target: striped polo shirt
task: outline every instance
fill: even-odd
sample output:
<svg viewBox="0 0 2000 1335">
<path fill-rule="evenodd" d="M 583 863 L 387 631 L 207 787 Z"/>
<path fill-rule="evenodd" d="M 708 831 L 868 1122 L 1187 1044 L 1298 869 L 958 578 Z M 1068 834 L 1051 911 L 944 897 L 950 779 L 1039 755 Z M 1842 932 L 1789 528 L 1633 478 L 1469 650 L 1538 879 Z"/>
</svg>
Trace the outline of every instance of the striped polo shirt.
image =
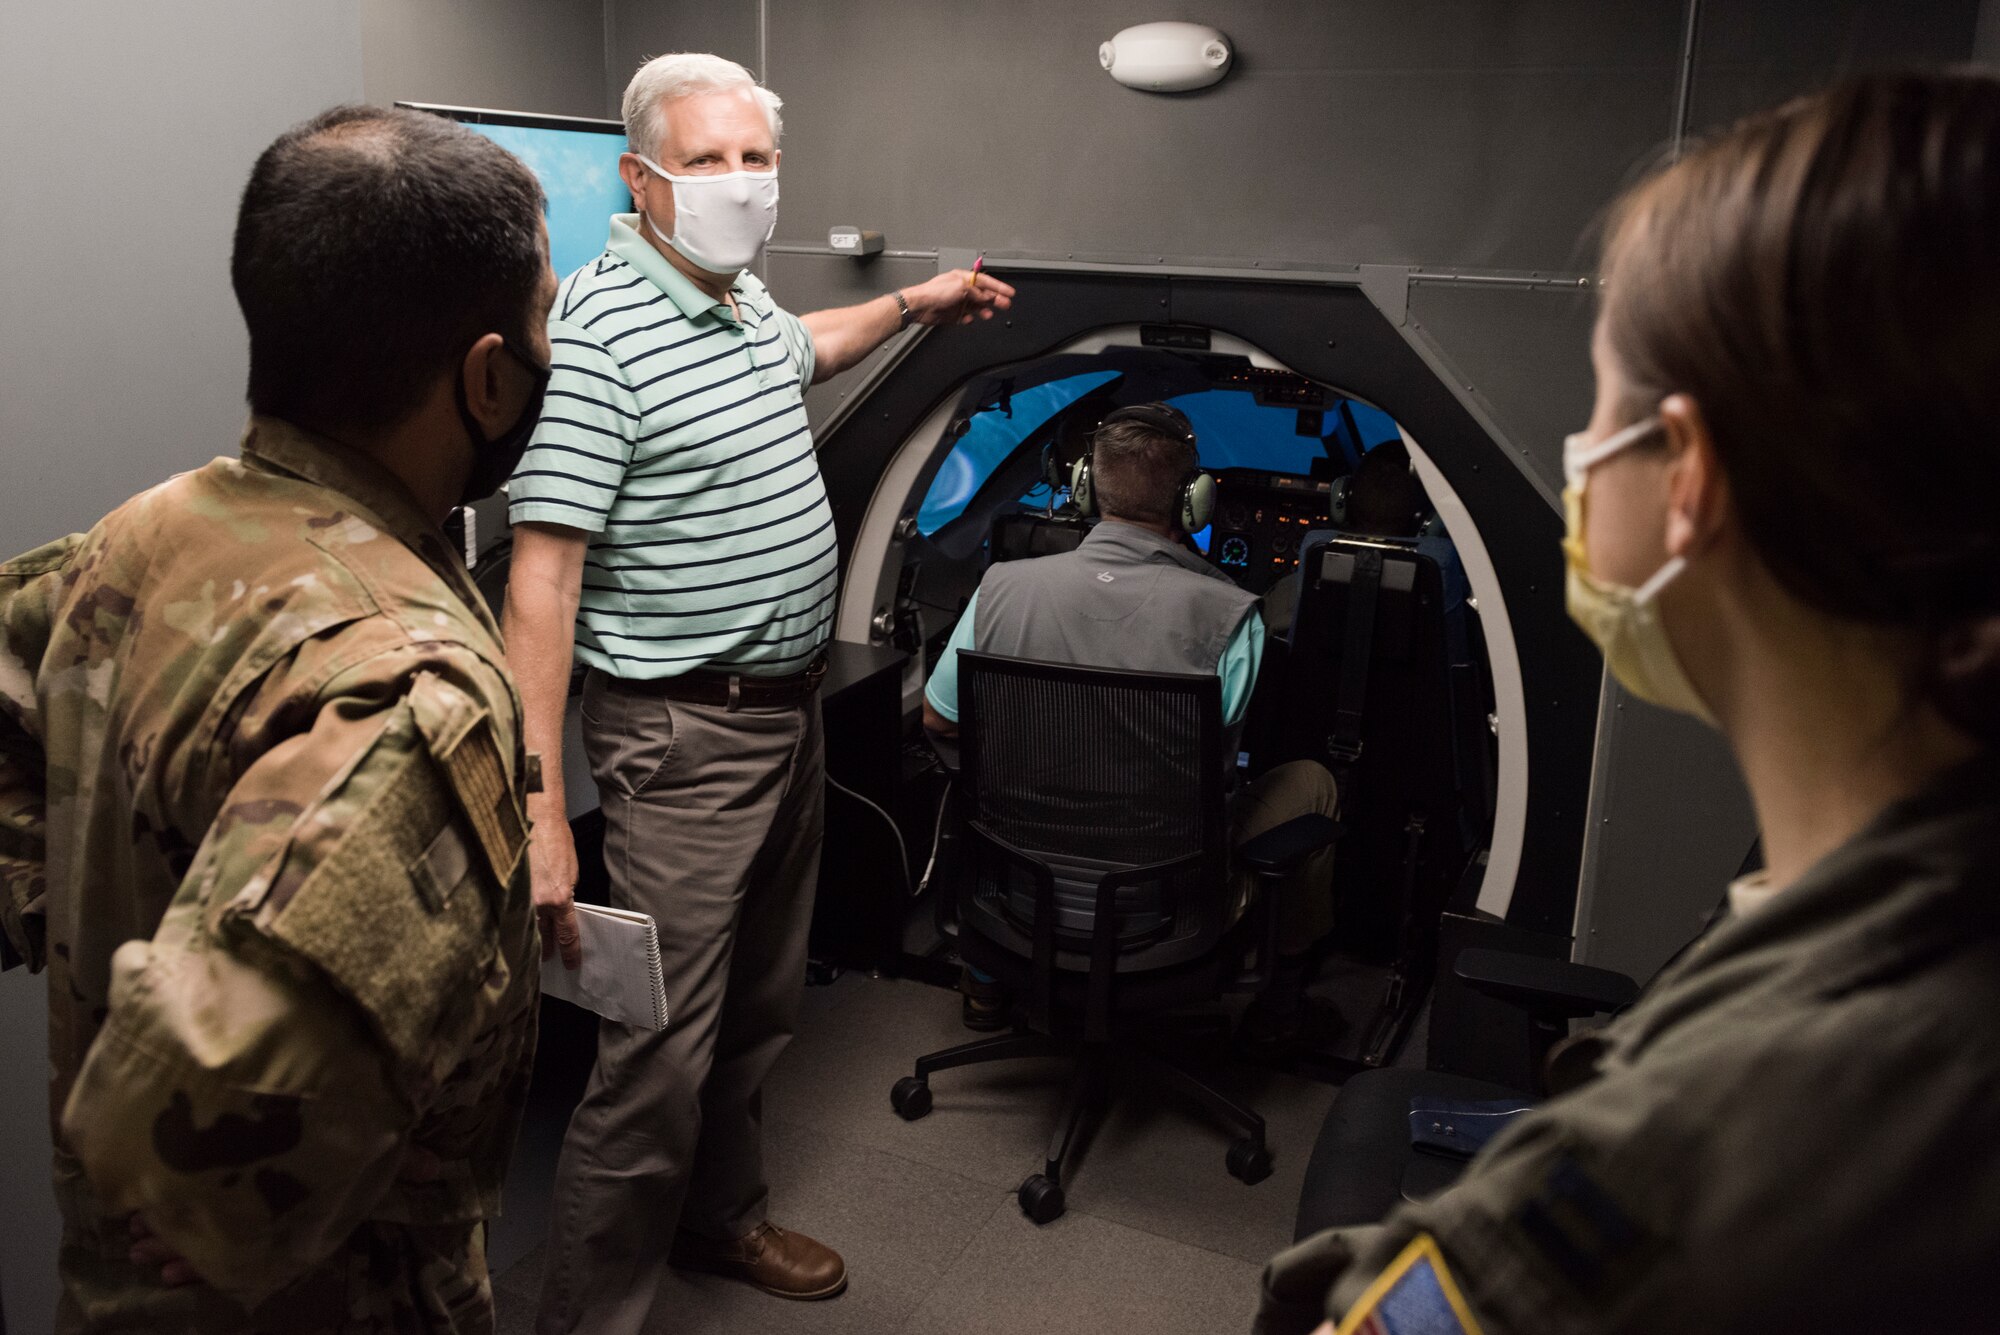
<svg viewBox="0 0 2000 1335">
<path fill-rule="evenodd" d="M 564 525 L 590 533 L 576 633 L 576 654 L 584 663 L 625 678 L 661 678 L 703 667 L 782 676 L 805 667 L 829 637 L 837 588 L 834 529 L 802 402 L 815 362 L 810 334 L 795 316 L 777 307 L 760 281 L 746 271 L 733 286 L 742 321 L 683 276 L 635 230 L 636 214 L 614 216 L 606 251 L 563 281 L 549 323 L 554 367 L 542 416 L 509 486 L 510 519 Z"/>
</svg>

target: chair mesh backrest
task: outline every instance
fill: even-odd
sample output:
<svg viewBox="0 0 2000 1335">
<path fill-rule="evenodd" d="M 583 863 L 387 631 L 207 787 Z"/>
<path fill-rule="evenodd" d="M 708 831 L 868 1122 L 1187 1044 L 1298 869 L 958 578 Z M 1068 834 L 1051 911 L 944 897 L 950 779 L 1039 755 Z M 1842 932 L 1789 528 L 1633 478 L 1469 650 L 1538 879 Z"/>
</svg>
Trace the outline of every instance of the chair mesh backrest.
<svg viewBox="0 0 2000 1335">
<path fill-rule="evenodd" d="M 965 773 L 972 815 L 1002 839 L 1053 867 L 1066 904 L 1065 929 L 1074 930 L 1088 920 L 1086 891 L 1104 871 L 1208 853 L 1217 859 L 1160 881 L 1148 893 L 1120 894 L 1119 909 L 1177 936 L 1168 920 L 1199 896 L 1216 897 L 1217 867 L 1225 864 L 1219 679 L 1214 676 L 1159 674 L 1045 664 L 963 652 L 959 666 Z"/>
</svg>

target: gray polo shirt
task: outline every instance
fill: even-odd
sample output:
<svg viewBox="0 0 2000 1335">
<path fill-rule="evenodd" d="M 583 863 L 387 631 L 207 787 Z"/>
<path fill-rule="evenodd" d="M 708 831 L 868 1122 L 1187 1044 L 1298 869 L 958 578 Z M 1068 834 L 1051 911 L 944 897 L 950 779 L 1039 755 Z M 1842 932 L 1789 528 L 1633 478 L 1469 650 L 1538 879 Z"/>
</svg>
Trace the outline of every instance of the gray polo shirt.
<svg viewBox="0 0 2000 1335">
<path fill-rule="evenodd" d="M 955 722 L 959 717 L 957 655 L 965 649 L 1039 661 L 1156 672 L 1214 673 L 1222 679 L 1223 722 L 1232 728 L 1241 721 L 1257 677 L 1265 637 L 1255 598 L 1183 546 L 1135 525 L 1108 519 L 1098 524 L 1075 551 L 1027 560 L 1000 563 L 990 567 L 952 634 L 926 686 L 926 698 L 940 715 Z"/>
</svg>

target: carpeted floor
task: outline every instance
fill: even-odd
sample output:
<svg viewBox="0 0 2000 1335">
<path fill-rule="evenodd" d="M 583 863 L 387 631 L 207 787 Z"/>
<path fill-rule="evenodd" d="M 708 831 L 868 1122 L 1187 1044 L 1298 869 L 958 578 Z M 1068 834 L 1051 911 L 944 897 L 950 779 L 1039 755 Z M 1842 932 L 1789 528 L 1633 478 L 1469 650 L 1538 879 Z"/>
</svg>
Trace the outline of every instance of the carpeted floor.
<svg viewBox="0 0 2000 1335">
<path fill-rule="evenodd" d="M 653 1329 L 659 1332 L 897 1332 L 977 1335 L 981 1332 L 1223 1332 L 1247 1330 L 1262 1261 L 1288 1243 L 1306 1157 L 1336 1090 L 1329 1085 L 1250 1067 L 1227 1067 L 1229 1087 L 1263 1113 L 1277 1166 L 1270 1179 L 1245 1187 L 1223 1169 L 1229 1136 L 1171 1093 L 1117 1081 L 1112 1108 L 1065 1183 L 1069 1212 L 1042 1228 L 1022 1216 L 1013 1193 L 1025 1175 L 1038 1170 L 1067 1069 L 1056 1062 L 1018 1062 L 944 1072 L 933 1078 L 934 1112 L 907 1124 L 889 1108 L 888 1090 L 918 1054 L 964 1041 L 956 994 L 921 984 L 849 974 L 829 986 L 808 989 L 800 1032 L 775 1071 L 765 1096 L 773 1220 L 816 1236 L 844 1253 L 851 1273 L 848 1292 L 826 1303 L 790 1303 L 708 1276 L 677 1276 L 657 1304 Z M 560 1059 L 589 1034 L 548 1005 L 545 1043 L 550 1049 L 492 1248 L 502 1335 L 531 1331 L 555 1146 L 587 1065 Z"/>
</svg>

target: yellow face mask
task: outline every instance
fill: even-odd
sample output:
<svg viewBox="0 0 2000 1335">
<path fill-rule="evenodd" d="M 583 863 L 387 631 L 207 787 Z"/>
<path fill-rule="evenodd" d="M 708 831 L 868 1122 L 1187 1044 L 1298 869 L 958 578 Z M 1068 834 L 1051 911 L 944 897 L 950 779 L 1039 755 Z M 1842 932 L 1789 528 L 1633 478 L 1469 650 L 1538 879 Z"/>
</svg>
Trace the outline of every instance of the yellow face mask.
<svg viewBox="0 0 2000 1335">
<path fill-rule="evenodd" d="M 1637 589 L 1605 582 L 1589 571 L 1584 539 L 1585 482 L 1590 468 L 1659 430 L 1660 420 L 1653 416 L 1621 430 L 1593 445 L 1584 444 L 1584 433 L 1573 434 L 1564 441 L 1565 587 L 1567 614 L 1598 646 L 1614 679 L 1638 699 L 1693 716 L 1714 727 L 1714 719 L 1680 665 L 1659 614 L 1658 594 L 1686 568 L 1685 557 L 1673 557 Z"/>
</svg>

